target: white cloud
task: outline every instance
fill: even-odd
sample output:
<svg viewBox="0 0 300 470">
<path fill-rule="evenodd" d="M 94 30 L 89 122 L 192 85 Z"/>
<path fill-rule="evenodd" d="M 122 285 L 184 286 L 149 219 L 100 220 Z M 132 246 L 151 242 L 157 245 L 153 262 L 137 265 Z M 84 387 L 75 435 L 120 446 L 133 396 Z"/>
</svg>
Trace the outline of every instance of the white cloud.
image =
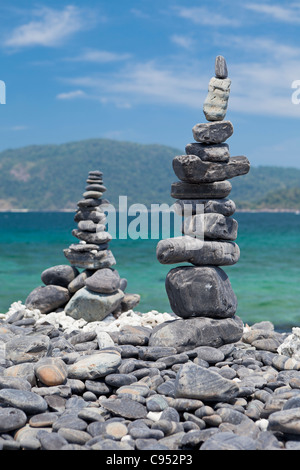
<svg viewBox="0 0 300 470">
<path fill-rule="evenodd" d="M 56 97 L 57 99 L 62 100 L 70 100 L 85 97 L 86 95 L 86 93 L 81 90 L 75 90 L 77 91 L 72 91 L 58 94 Z"/>
<path fill-rule="evenodd" d="M 174 34 L 174 35 L 171 36 L 171 41 L 177 45 L 184 48 L 185 49 L 191 49 L 194 44 L 194 40 L 187 36 Z"/>
<path fill-rule="evenodd" d="M 42 7 L 32 12 L 33 20 L 28 23 L 22 25 L 15 28 L 10 35 L 4 42 L 5 47 L 16 48 L 34 46 L 56 46 L 62 43 L 62 41 L 68 38 L 75 33 L 84 29 L 87 27 L 87 19 L 83 11 L 75 6 L 70 5 L 61 10 L 57 10 L 47 7 Z"/>
<path fill-rule="evenodd" d="M 113 62 L 128 60 L 131 56 L 131 54 L 123 53 L 117 53 L 101 50 L 89 49 L 84 52 L 76 57 L 67 59 L 68 61 L 82 62 L 106 63 Z"/>
<path fill-rule="evenodd" d="M 245 4 L 244 7 L 249 10 L 264 14 L 276 20 L 281 21 L 286 23 L 290 23 L 299 24 L 300 22 L 300 2 L 296 3 L 293 3 L 288 6 L 282 6 L 272 4 L 252 3 Z"/>
<path fill-rule="evenodd" d="M 240 22 L 236 19 L 227 17 L 222 14 L 218 14 L 211 9 L 211 11 L 203 7 L 193 7 L 189 8 L 185 7 L 176 8 L 177 13 L 179 17 L 187 19 L 191 21 L 196 24 L 202 24 L 202 25 L 219 27 L 226 26 L 239 26 Z"/>
</svg>

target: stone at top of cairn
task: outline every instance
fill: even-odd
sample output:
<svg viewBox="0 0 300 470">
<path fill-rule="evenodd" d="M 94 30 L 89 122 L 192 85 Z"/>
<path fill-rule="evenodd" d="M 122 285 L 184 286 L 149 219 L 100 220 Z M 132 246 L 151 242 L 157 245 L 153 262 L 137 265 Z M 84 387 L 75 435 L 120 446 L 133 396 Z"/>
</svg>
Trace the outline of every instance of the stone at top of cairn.
<svg viewBox="0 0 300 470">
<path fill-rule="evenodd" d="M 223 121 L 226 115 L 230 91 L 231 80 L 228 78 L 228 74 L 227 65 L 224 56 L 217 56 L 215 62 L 215 77 L 212 77 L 209 83 L 208 94 L 204 102 L 203 111 L 208 122 L 209 121 Z"/>
<path fill-rule="evenodd" d="M 224 57 L 220 55 L 216 57 L 215 64 L 215 74 L 216 78 L 224 79 L 228 77 L 228 71 L 226 61 Z"/>
</svg>

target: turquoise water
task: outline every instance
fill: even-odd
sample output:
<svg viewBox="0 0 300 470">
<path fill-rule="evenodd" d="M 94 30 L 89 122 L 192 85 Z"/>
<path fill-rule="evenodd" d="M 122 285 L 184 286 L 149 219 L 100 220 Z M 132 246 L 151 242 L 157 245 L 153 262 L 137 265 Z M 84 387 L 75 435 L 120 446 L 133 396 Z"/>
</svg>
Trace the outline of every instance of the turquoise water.
<svg viewBox="0 0 300 470">
<path fill-rule="evenodd" d="M 238 314 L 245 323 L 251 324 L 258 321 L 271 320 L 275 326 L 289 328 L 300 325 L 300 215 L 289 213 L 236 213 L 235 217 L 239 223 L 239 233 L 237 241 L 241 250 L 241 257 L 238 263 L 234 266 L 224 268 L 230 279 L 233 288 L 238 298 Z M 77 226 L 73 221 L 73 213 L 0 213 L 0 312 L 5 314 L 12 302 L 19 300 L 24 302 L 28 294 L 36 287 L 41 284 L 40 275 L 43 270 L 54 265 L 67 263 L 62 250 L 77 241 L 70 233 Z M 173 266 L 164 266 L 157 262 L 155 251 L 158 240 L 128 240 L 112 240 L 110 247 L 117 261 L 116 267 L 122 277 L 126 277 L 128 281 L 127 292 L 138 293 L 142 296 L 139 311 L 144 312 L 154 309 L 162 312 L 171 311 L 164 285 L 166 275 Z"/>
</svg>

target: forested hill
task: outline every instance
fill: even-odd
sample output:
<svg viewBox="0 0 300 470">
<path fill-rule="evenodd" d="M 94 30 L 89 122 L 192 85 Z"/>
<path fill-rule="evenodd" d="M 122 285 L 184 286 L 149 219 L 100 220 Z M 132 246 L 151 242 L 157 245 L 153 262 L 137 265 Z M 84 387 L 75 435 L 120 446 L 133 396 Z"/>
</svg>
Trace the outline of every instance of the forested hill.
<svg viewBox="0 0 300 470">
<path fill-rule="evenodd" d="M 160 145 L 147 145 L 103 139 L 92 139 L 58 145 L 36 145 L 0 152 L 0 211 L 26 209 L 32 211 L 48 211 L 75 210 L 77 201 L 82 197 L 88 172 L 97 169 L 103 171 L 104 184 L 108 188 L 104 196 L 118 206 L 119 195 L 128 197 L 128 204 L 141 203 L 149 207 L 154 203 L 174 203 L 170 196 L 170 185 L 177 179 L 173 172 L 172 161 L 175 156 L 184 153 L 182 150 Z M 238 209 L 275 209 L 300 210 L 300 169 L 272 167 L 252 167 L 248 175 L 232 179 L 233 188 L 230 197 L 235 200 Z"/>
</svg>

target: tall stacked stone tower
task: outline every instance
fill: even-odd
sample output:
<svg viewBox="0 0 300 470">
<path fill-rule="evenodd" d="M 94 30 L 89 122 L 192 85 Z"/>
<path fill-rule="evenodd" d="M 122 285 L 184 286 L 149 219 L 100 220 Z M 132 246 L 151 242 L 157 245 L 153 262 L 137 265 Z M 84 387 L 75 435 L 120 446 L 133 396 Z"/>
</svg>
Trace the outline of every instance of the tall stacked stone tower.
<svg viewBox="0 0 300 470">
<path fill-rule="evenodd" d="M 189 207 L 189 215 L 183 219 L 183 236 L 160 241 L 157 246 L 157 258 L 161 264 L 189 263 L 171 269 L 166 278 L 166 289 L 172 310 L 179 317 L 184 318 L 160 326 L 154 331 L 150 341 L 151 345 L 174 345 L 180 350 L 189 349 L 193 346 L 216 346 L 240 340 L 243 330 L 242 321 L 235 315 L 237 308 L 237 299 L 228 277 L 221 267 L 235 264 L 239 260 L 240 252 L 238 245 L 234 242 L 237 236 L 238 222 L 231 217 L 235 211 L 235 204 L 228 197 L 232 188 L 229 179 L 248 173 L 250 166 L 248 159 L 244 156 L 230 157 L 229 146 L 225 142 L 233 133 L 233 124 L 225 120 L 230 90 L 231 81 L 228 77 L 226 61 L 222 56 L 217 56 L 215 64 L 215 76 L 210 80 L 207 98 L 204 103 L 203 111 L 208 122 L 197 124 L 193 127 L 193 135 L 196 142 L 186 145 L 186 155 L 176 156 L 173 161 L 173 169 L 179 180 L 172 184 L 171 196 L 177 200 L 175 204 L 177 211 Z"/>
</svg>

